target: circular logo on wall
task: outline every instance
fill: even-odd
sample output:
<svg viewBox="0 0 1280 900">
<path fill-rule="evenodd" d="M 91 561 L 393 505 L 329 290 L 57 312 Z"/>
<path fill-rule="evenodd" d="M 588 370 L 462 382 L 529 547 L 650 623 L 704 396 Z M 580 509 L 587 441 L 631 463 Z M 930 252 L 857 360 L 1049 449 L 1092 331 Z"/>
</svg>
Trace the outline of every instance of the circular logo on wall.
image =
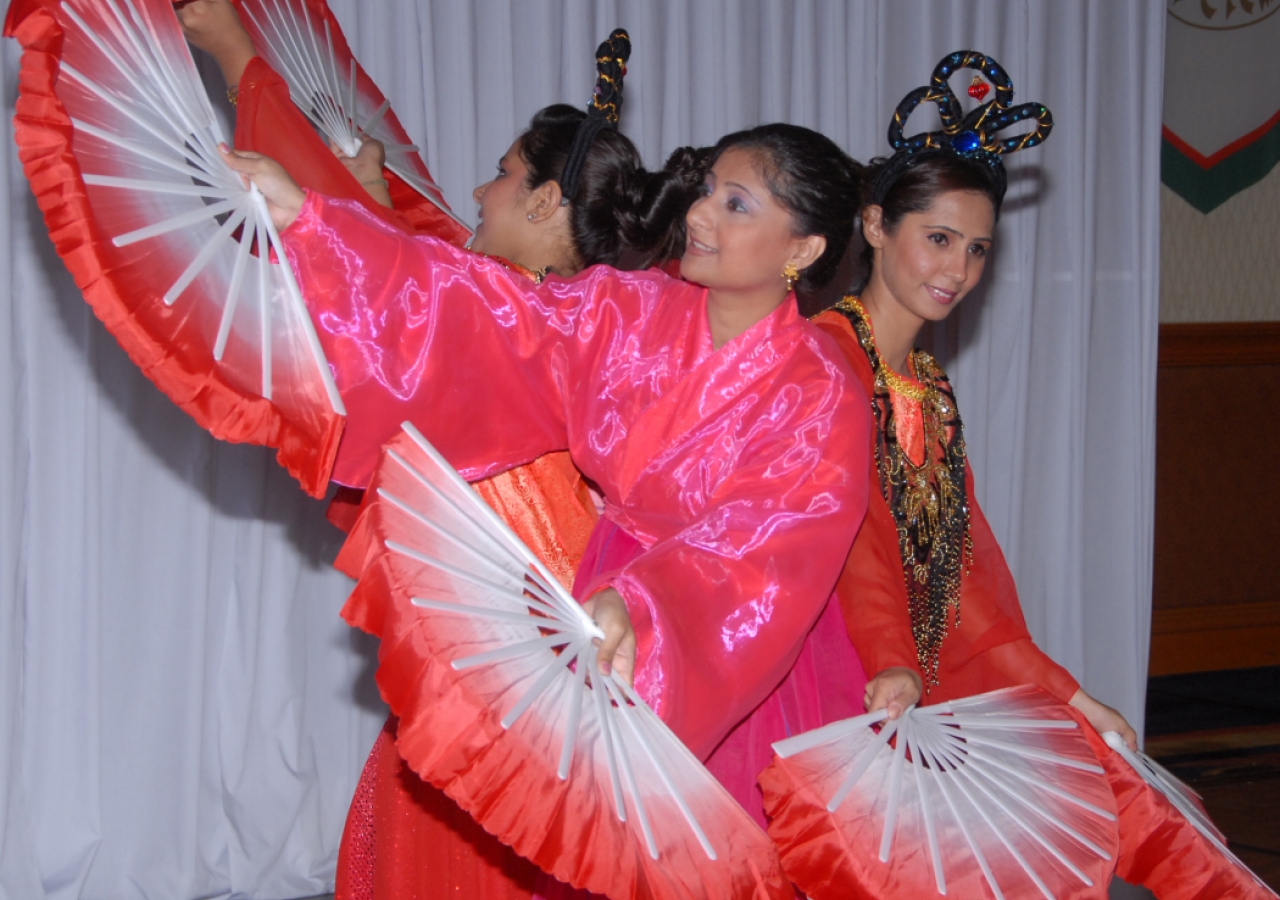
<svg viewBox="0 0 1280 900">
<path fill-rule="evenodd" d="M 1170 16 L 1189 26 L 1213 30 L 1229 30 L 1243 28 L 1257 24 L 1280 10 L 1280 0 L 1168 0 L 1167 8 Z"/>
</svg>

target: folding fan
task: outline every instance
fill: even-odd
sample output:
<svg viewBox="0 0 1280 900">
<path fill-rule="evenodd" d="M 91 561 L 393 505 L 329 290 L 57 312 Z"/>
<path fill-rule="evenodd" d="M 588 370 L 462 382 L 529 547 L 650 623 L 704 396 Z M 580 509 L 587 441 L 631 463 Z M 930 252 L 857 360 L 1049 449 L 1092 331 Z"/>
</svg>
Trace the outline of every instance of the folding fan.
<svg viewBox="0 0 1280 900">
<path fill-rule="evenodd" d="M 1102 767 L 1077 725 L 1061 704 L 1035 687 L 1023 686 L 927 707 L 914 707 L 892 722 L 883 711 L 845 720 L 775 744 L 776 759 L 760 778 L 771 819 L 769 831 L 779 845 L 786 873 L 811 897 L 953 896 L 1011 898 L 1105 897 L 1118 841 L 1114 800 Z"/>
<path fill-rule="evenodd" d="M 1228 848 L 1225 835 L 1214 825 L 1205 812 L 1198 796 L 1184 783 L 1145 753 L 1131 751 L 1117 732 L 1104 732 L 1102 737 L 1137 773 L 1147 785 L 1167 798 L 1170 803 L 1205 839 L 1215 850 L 1245 873 L 1269 895 L 1276 896 L 1266 884 L 1236 856 Z"/>
<path fill-rule="evenodd" d="M 322 0 L 237 0 L 242 20 L 259 54 L 286 80 L 292 100 L 314 125 L 349 157 L 357 155 L 363 135 L 380 140 L 386 152 L 386 167 L 469 232 L 469 227 L 450 210 L 421 157 L 380 90 L 354 58 L 336 20 Z"/>
<path fill-rule="evenodd" d="M 5 31 L 20 38 L 25 49 L 15 128 L 23 162 L 59 253 L 99 316 L 146 375 L 216 437 L 277 446 L 281 462 L 315 495 L 322 494 L 342 426 L 343 406 L 262 196 L 224 163 L 217 148 L 224 137 L 195 69 L 169 0 L 14 0 Z"/>
<path fill-rule="evenodd" d="M 793 898 L 770 840 L 623 679 L 598 672 L 592 640 L 603 634 L 549 571 L 411 425 L 384 450 L 365 517 L 386 550 L 363 575 L 356 592 L 378 590 L 385 598 L 378 683 L 400 720 L 397 748 L 413 769 L 446 792 L 496 836 L 564 882 L 613 897 Z"/>
</svg>

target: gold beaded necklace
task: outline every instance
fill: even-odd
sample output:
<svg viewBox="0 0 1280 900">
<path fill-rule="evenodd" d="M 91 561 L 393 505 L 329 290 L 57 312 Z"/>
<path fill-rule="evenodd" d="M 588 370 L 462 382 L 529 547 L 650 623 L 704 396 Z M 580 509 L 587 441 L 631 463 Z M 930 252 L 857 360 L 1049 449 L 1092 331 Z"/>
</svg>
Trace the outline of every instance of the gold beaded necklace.
<svg viewBox="0 0 1280 900">
<path fill-rule="evenodd" d="M 855 296 L 846 296 L 833 307 L 851 323 L 875 375 L 872 406 L 877 425 L 875 455 L 881 488 L 896 525 L 917 656 L 927 687 L 936 686 L 941 647 L 953 618 L 959 625 L 961 577 L 972 555 L 966 487 L 965 450 L 962 425 L 948 378 L 929 354 L 917 348 L 909 353 L 909 365 L 921 382 L 917 385 L 890 369 L 879 354 L 866 310 Z M 920 403 L 924 430 L 924 459 L 917 466 L 897 438 L 892 392 Z"/>
</svg>

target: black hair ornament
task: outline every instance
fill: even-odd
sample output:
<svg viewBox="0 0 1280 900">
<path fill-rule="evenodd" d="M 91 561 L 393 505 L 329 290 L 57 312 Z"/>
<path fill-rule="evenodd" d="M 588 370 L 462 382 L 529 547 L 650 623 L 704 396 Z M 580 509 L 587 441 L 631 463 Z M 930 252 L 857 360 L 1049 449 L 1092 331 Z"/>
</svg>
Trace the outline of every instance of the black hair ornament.
<svg viewBox="0 0 1280 900">
<path fill-rule="evenodd" d="M 1011 107 L 1014 91 L 1012 81 L 998 62 L 982 53 L 966 49 L 949 54 L 938 63 L 927 86 L 914 89 L 898 104 L 888 130 L 888 139 L 895 152 L 877 175 L 872 187 L 872 204 L 880 205 L 900 175 L 921 160 L 939 154 L 951 154 L 985 164 L 991 168 L 999 200 L 1003 198 L 1008 184 L 1003 162 L 1004 155 L 1037 146 L 1047 138 L 1053 127 L 1052 114 L 1043 104 L 1033 102 Z M 957 71 L 967 69 L 977 71 L 991 81 L 990 86 L 977 75 L 967 92 L 980 102 L 994 86 L 995 96 L 964 115 L 948 79 Z M 924 101 L 937 105 L 943 126 L 942 130 L 903 137 L 903 127 L 910 115 Z M 1035 119 L 1036 127 L 1028 133 L 1006 138 L 997 137 L 1000 131 L 1026 119 Z"/>
<path fill-rule="evenodd" d="M 623 81 L 631 51 L 631 45 L 627 31 L 620 28 L 613 31 L 609 38 L 600 44 L 596 53 L 597 80 L 591 100 L 587 108 L 587 116 L 577 128 L 560 180 L 562 202 L 572 202 L 578 190 L 580 173 L 596 135 L 602 130 L 617 127 L 622 99 Z"/>
</svg>

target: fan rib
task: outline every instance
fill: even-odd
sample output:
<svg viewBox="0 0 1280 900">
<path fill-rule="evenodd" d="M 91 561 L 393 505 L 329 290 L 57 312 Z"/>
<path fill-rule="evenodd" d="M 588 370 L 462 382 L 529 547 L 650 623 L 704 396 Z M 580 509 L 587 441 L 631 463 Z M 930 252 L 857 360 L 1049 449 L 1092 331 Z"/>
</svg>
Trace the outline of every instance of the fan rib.
<svg viewBox="0 0 1280 900">
<path fill-rule="evenodd" d="M 879 857 L 882 862 L 888 862 L 900 804 L 903 773 L 907 745 L 912 742 L 913 722 L 907 713 L 904 717 L 898 733 L 898 740 L 894 750 L 890 772 L 890 790 L 879 852 Z"/>
<path fill-rule="evenodd" d="M 233 233 L 246 219 L 248 212 L 243 196 L 237 199 L 241 203 L 226 220 L 211 239 L 206 242 L 192 259 L 184 271 L 163 296 L 163 300 L 166 306 L 172 306 L 191 283 L 209 263 L 226 241 L 231 239 Z"/>
<path fill-rule="evenodd" d="M 947 894 L 945 875 L 943 870 L 941 852 L 932 811 L 933 800 L 927 788 L 929 776 L 925 774 L 924 760 L 918 747 L 913 745 L 917 764 L 912 767 L 913 776 L 920 798 L 920 810 L 926 833 L 927 843 L 937 891 L 941 895 Z"/>
<path fill-rule="evenodd" d="M 1004 716 L 991 716 L 960 713 L 954 715 L 947 721 L 968 730 L 977 729 L 1008 730 L 1076 730 L 1079 726 L 1072 720 L 1049 720 L 1027 719 Z"/>
<path fill-rule="evenodd" d="M 1034 806 L 1008 783 L 1000 779 L 995 773 L 976 769 L 965 774 L 987 795 L 991 796 L 989 788 L 997 790 L 1040 819 L 1084 846 L 1100 858 L 1108 860 L 1112 858 L 1107 851 L 1057 817 Z M 1091 880 L 1082 873 L 1077 873 L 1086 883 L 1092 884 Z M 987 782 L 985 786 L 977 781 L 978 777 Z M 992 796 L 993 802 L 1000 802 L 996 797 Z M 976 759 L 970 754 L 970 760 Z"/>
<path fill-rule="evenodd" d="M 329 20 L 325 19 L 323 23 L 328 55 L 321 60 L 331 88 L 331 100 L 337 111 L 341 140 L 334 140 L 342 145 L 343 152 L 349 157 L 354 157 L 358 152 L 360 144 L 355 130 L 354 111 L 347 108 L 345 103 L 346 87 L 345 81 L 338 69 Z"/>
<path fill-rule="evenodd" d="M 327 134 L 333 130 L 332 117 L 322 100 L 317 104 L 317 98 L 323 98 L 324 91 L 321 79 L 306 49 L 305 35 L 291 8 L 287 7 L 281 8 L 279 2 L 275 3 L 278 18 L 272 18 L 267 9 L 263 10 L 278 36 L 288 43 L 288 49 L 293 57 L 292 66 L 286 60 L 280 59 L 285 76 L 291 76 L 290 93 L 301 110 Z M 257 22 L 250 9 L 250 16 Z M 260 24 L 258 29 L 265 33 Z"/>
<path fill-rule="evenodd" d="M 104 130 L 74 117 L 70 119 L 77 132 L 83 132 L 104 142 L 137 155 L 143 160 L 160 164 L 173 171 L 197 181 L 217 181 L 220 173 L 210 173 L 190 167 L 183 162 L 178 162 L 155 155 L 155 150 Z M 228 187 L 225 183 L 219 188 L 228 190 L 231 195 L 237 190 L 243 192 L 244 188 L 238 185 L 234 188 Z"/>
<path fill-rule="evenodd" d="M 1065 822 L 1033 804 L 1011 791 L 986 772 L 967 772 L 963 775 L 976 787 L 1011 818 L 1017 819 L 1032 837 L 1087 886 L 1093 887 L 1093 880 L 1065 856 L 1056 844 L 1044 837 L 1033 823 L 1015 813 L 994 791 L 998 791 L 1044 823 L 1074 840 L 1099 858 L 1110 860 L 1111 855 Z"/>
<path fill-rule="evenodd" d="M 555 680 L 567 673 L 567 666 L 576 656 L 576 650 L 581 644 L 569 644 L 562 654 L 549 663 L 535 681 L 521 696 L 514 705 L 501 719 L 500 723 L 504 730 L 510 729 Z"/>
<path fill-rule="evenodd" d="M 587 641 L 574 656 L 575 671 L 573 684 L 569 692 L 569 698 L 566 702 L 568 706 L 568 716 L 557 772 L 560 781 L 567 780 L 572 762 L 574 746 L 579 732 L 584 695 L 586 690 L 586 677 L 588 666 L 586 655 L 591 649 L 591 644 Z"/>
<path fill-rule="evenodd" d="M 391 551 L 410 558 L 425 565 L 439 569 L 449 574 L 526 606 L 531 606 L 548 616 L 546 623 L 557 622 L 568 626 L 578 625 L 576 618 L 572 617 L 566 620 L 561 610 L 547 606 L 522 591 L 518 587 L 510 587 L 489 580 L 431 556 L 393 541 L 387 541 L 386 546 Z"/>
<path fill-rule="evenodd" d="M 507 552 L 523 560 L 533 570 L 529 576 L 538 580 L 547 592 L 564 603 L 566 610 L 579 617 L 584 631 L 596 638 L 604 639 L 605 635 L 590 617 L 564 590 L 537 556 L 524 545 L 506 523 L 489 507 L 484 503 L 412 423 L 405 421 L 401 427 L 437 467 L 442 477 L 462 491 L 469 501 L 472 509 L 487 525 L 476 524 L 484 530 L 495 533 L 505 542 Z M 476 521 L 472 516 L 467 515 L 468 520 Z M 440 492 L 433 487 L 433 491 L 442 496 Z M 423 484 L 430 484 L 430 480 L 424 480 Z"/>
<path fill-rule="evenodd" d="M 166 100 L 153 92 L 149 83 L 140 77 L 136 67 L 128 62 L 93 28 L 64 0 L 62 7 L 71 21 L 77 25 L 83 34 L 116 69 L 121 75 L 128 79 L 132 88 L 142 94 L 156 109 L 171 105 Z M 129 28 L 120 27 L 123 38 L 134 44 Z M 171 121 L 166 119 L 166 124 L 170 125 L 179 136 L 184 134 L 185 128 L 176 127 Z M 116 25 L 123 27 L 124 23 L 118 20 L 119 15 L 114 6 L 108 5 L 117 17 Z M 112 95 L 121 100 L 127 99 L 113 90 Z M 121 39 L 121 35 L 117 34 L 117 40 Z"/>
<path fill-rule="evenodd" d="M 1098 766 L 1060 756 L 1051 752 L 1016 745 L 977 735 L 967 735 L 964 739 L 952 734 L 948 734 L 943 736 L 948 741 L 970 743 L 1002 750 L 1023 757 L 1095 774 L 1105 774 L 1105 770 Z"/>
<path fill-rule="evenodd" d="M 596 681 L 607 677 L 600 670 L 597 661 L 591 658 L 592 669 L 592 693 L 594 697 L 599 726 L 604 745 L 606 761 L 609 773 L 617 816 L 620 822 L 626 822 L 626 812 L 617 760 L 613 740 L 613 733 L 608 721 L 609 710 L 611 705 L 606 692 Z"/>
<path fill-rule="evenodd" d="M 774 751 L 780 758 L 785 759 L 828 743 L 832 743 L 863 731 L 867 726 L 877 724 L 889 718 L 886 709 L 831 723 L 813 730 L 777 742 L 772 745 Z"/>
<path fill-rule="evenodd" d="M 639 820 L 650 858 L 656 861 L 659 857 L 659 850 L 637 780 L 626 744 L 622 737 L 621 728 L 615 716 L 611 715 L 606 719 L 613 736 L 614 745 L 617 749 L 622 771 L 628 786 L 636 816 Z M 607 708 L 612 710 L 615 703 L 619 716 L 624 716 L 627 705 L 627 701 L 613 684 L 614 678 L 603 678 L 600 683 L 606 690 L 612 702 Z"/>
<path fill-rule="evenodd" d="M 951 762 L 957 777 L 955 786 L 965 797 L 970 807 L 976 811 L 992 832 L 1041 892 L 1047 900 L 1056 900 L 1055 896 L 1015 846 L 1013 841 L 993 819 L 985 806 L 977 802 L 966 783 L 971 781 L 966 770 L 966 765 L 962 759 L 953 756 Z M 1026 824 L 1014 817 L 1020 826 L 1026 830 Z M 996 803 L 1003 811 L 1008 812 L 1002 804 Z"/>
<path fill-rule="evenodd" d="M 474 561 L 478 562 L 489 571 L 511 580 L 522 589 L 533 594 L 537 606 L 544 611 L 559 618 L 563 612 L 556 606 L 556 600 L 545 594 L 536 583 L 531 583 L 523 577 L 524 573 L 513 572 L 488 557 L 471 545 L 463 541 L 443 526 L 382 488 L 378 488 L 378 495 L 385 499 L 436 534 L 444 538 L 451 544 L 461 550 Z M 507 591 L 515 591 L 515 586 L 504 586 Z"/>
<path fill-rule="evenodd" d="M 364 133 L 369 134 L 383 119 L 386 113 L 390 108 L 390 100 L 385 98 L 382 102 L 361 128 Z"/>
<path fill-rule="evenodd" d="M 1116 821 L 1116 816 L 1109 811 L 1088 802 L 1046 781 L 1038 780 L 1019 770 L 1008 766 L 1003 762 L 985 752 L 979 748 L 974 747 L 969 749 L 969 754 L 971 758 L 1004 767 L 1004 773 L 1018 779 L 1026 784 L 1044 791 L 1060 799 L 1078 806 L 1109 821 Z"/>
<path fill-rule="evenodd" d="M 113 244 L 119 248 L 144 240 L 159 236 L 203 222 L 234 210 L 242 198 L 232 198 L 203 206 L 113 238 Z"/>
<path fill-rule="evenodd" d="M 269 308 L 273 298 L 269 276 L 270 270 L 264 265 L 258 267 L 260 350 L 260 375 L 261 379 L 260 394 L 270 401 L 273 391 L 273 386 L 271 377 L 273 346 L 270 333 L 270 315 Z M 260 258 L 267 259 L 265 233 L 264 210 L 260 210 L 254 221 L 255 243 L 259 250 Z M 269 222 L 269 211 L 265 217 Z"/>
<path fill-rule="evenodd" d="M 873 762 L 880 749 L 885 746 L 898 730 L 901 719 L 888 720 L 875 739 L 864 748 L 857 756 L 853 768 L 827 804 L 827 810 L 832 813 L 841 805 L 858 781 Z"/>
<path fill-rule="evenodd" d="M 441 612 L 506 622 L 512 624 L 546 628 L 566 633 L 553 627 L 554 620 L 532 616 L 527 611 L 523 613 L 437 600 L 430 598 L 415 597 L 411 599 L 412 604 L 420 608 Z"/>
<path fill-rule="evenodd" d="M 528 657 L 549 649 L 571 643 L 573 639 L 572 635 L 559 633 L 551 635 L 520 642 L 477 654 L 461 657 L 452 661 L 451 666 L 455 671 Z"/>
<path fill-rule="evenodd" d="M 256 186 L 251 184 L 250 191 L 259 213 L 259 218 L 266 231 L 270 244 L 279 261 L 278 269 L 282 276 L 288 300 L 291 305 L 321 381 L 324 387 L 332 410 L 338 415 L 346 415 L 345 407 L 338 391 L 305 302 L 281 240 L 272 220 L 265 198 Z M 270 357 L 264 352 L 264 358 L 269 362 Z M 270 305 L 264 302 L 263 308 L 267 309 Z"/>
<path fill-rule="evenodd" d="M 989 778 L 988 774 L 975 771 L 961 760 L 955 762 L 957 775 L 963 778 L 1013 820 L 1030 836 L 1087 886 L 1093 887 L 1094 881 L 1062 853 L 1057 846 L 1047 839 L 1028 821 L 1012 809 L 986 785 L 979 781 L 979 776 L 986 778 L 1004 793 L 1009 792 Z M 1036 809 L 1023 798 L 1010 794 L 1022 808 L 1031 812 L 1041 819 L 1072 837 L 1101 858 L 1111 860 L 1110 854 L 1048 813 Z"/>
<path fill-rule="evenodd" d="M 645 723 L 657 718 L 630 685 L 615 675 L 612 679 L 637 710 L 643 710 L 642 714 L 630 709 L 625 710 L 624 716 L 647 755 L 664 786 L 681 812 L 690 830 L 694 833 L 708 858 L 714 862 L 717 858 L 717 854 L 707 835 L 675 783 L 670 773 L 660 759 L 656 748 L 644 727 Z"/>
<path fill-rule="evenodd" d="M 299 49 L 297 48 L 294 33 L 285 24 L 269 14 L 265 7 L 263 11 L 267 22 L 275 34 L 276 40 L 270 43 L 266 28 L 254 13 L 252 6 L 246 3 L 243 8 L 256 28 L 268 41 L 273 54 L 273 62 L 289 84 L 292 98 L 300 83 L 304 86 L 308 79 Z M 315 116 L 295 99 L 296 105 L 315 122 Z"/>
<path fill-rule="evenodd" d="M 87 90 L 112 107 L 121 115 L 143 128 L 165 147 L 177 153 L 185 159 L 187 156 L 187 147 L 180 142 L 180 138 L 165 134 L 137 110 L 132 101 L 128 100 L 105 88 L 70 64 L 63 62 L 60 71 L 79 83 Z M 165 120 L 166 125 L 172 124 Z"/>
<path fill-rule="evenodd" d="M 185 103 L 181 95 L 181 90 L 174 82 L 176 76 L 156 62 L 156 46 L 141 21 L 132 0 L 125 0 L 130 16 L 128 24 L 113 1 L 107 4 L 116 14 L 123 27 L 122 31 L 134 47 L 138 57 L 166 101 L 171 113 L 176 113 L 182 122 L 184 130 L 198 138 L 203 129 L 209 127 L 210 121 L 196 122 L 190 114 L 192 103 L 190 94 Z"/>
<path fill-rule="evenodd" d="M 988 863 L 948 787 L 945 771 L 935 746 L 933 734 L 921 734 L 921 748 L 930 760 L 930 771 L 951 812 L 953 820 L 961 831 L 980 869 L 997 900 L 1006 900 Z"/>
<path fill-rule="evenodd" d="M 250 258 L 250 244 L 251 232 L 256 233 L 256 222 L 247 222 L 236 252 L 231 279 L 226 294 L 214 347 L 214 359 L 220 362 L 223 356 L 240 298 L 244 280 L 244 274 Z M 258 261 L 264 266 L 268 263 Z"/>
<path fill-rule="evenodd" d="M 188 185 L 169 182 L 91 174 L 86 172 L 83 176 L 84 184 L 98 186 L 157 193 L 206 198 L 228 199 L 234 196 L 239 196 L 244 193 L 216 187 L 199 185 Z"/>
</svg>

